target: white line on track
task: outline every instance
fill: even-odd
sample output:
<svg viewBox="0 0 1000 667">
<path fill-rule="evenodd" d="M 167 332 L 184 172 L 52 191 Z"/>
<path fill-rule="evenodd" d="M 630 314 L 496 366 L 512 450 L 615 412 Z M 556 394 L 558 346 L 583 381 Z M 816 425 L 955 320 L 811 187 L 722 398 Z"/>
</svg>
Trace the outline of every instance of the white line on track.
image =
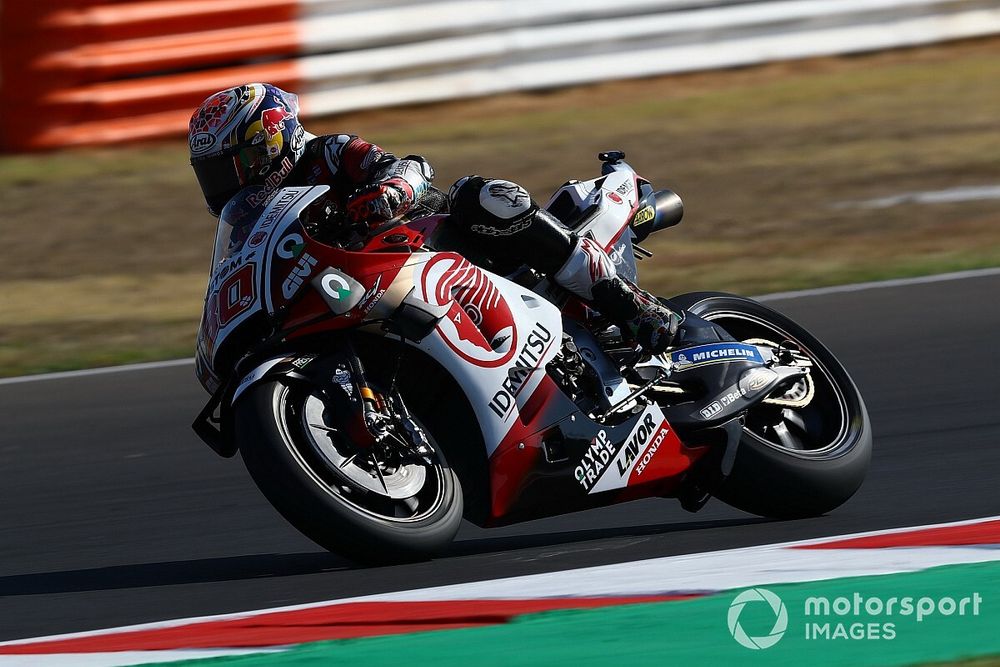
<svg viewBox="0 0 1000 667">
<path fill-rule="evenodd" d="M 963 271 L 925 276 L 859 283 L 775 293 L 754 297 L 758 301 L 774 301 L 870 290 L 875 289 L 900 287 L 994 276 L 1000 275 L 1000 267 L 989 268 Z"/>
<path fill-rule="evenodd" d="M 147 650 L 49 654 L 0 655 L 0 667 L 133 667 L 137 665 L 166 663 L 191 660 L 201 660 L 234 656 L 262 655 L 282 652 L 286 649 L 265 648 L 246 649 L 207 649 Z"/>
<path fill-rule="evenodd" d="M 1000 267 L 994 267 L 925 276 L 850 284 L 775 293 L 751 297 L 760 301 L 776 301 L 886 288 L 898 287 L 994 276 L 1000 275 Z M 152 370 L 194 364 L 194 358 L 187 358 L 80 370 L 4 378 L 0 378 L 0 386 L 50 380 L 67 379 L 122 372 Z"/>
<path fill-rule="evenodd" d="M 1000 199 L 1000 186 L 996 185 L 986 186 L 963 186 L 944 190 L 908 192 L 896 195 L 866 200 L 837 203 L 832 208 L 842 209 L 854 207 L 879 209 L 892 207 L 903 204 L 939 204 Z"/>
<path fill-rule="evenodd" d="M 912 567 L 904 562 L 916 549 L 860 549 L 852 570 L 837 571 L 828 554 L 803 550 L 796 555 L 819 562 L 819 569 L 813 568 L 804 578 L 797 573 L 782 577 L 770 555 L 790 548 L 874 536 L 971 525 L 1000 520 L 1000 515 L 943 523 L 883 529 L 770 544 L 631 561 L 623 563 L 572 569 L 439 586 L 230 613 L 177 619 L 95 630 L 4 641 L 0 641 L 0 647 L 176 627 L 205 622 L 244 619 L 268 614 L 297 611 L 355 602 L 473 599 L 510 599 L 613 595 L 640 595 L 653 593 L 712 592 L 762 583 L 781 583 L 910 571 L 944 563 L 983 562 L 1000 560 L 996 549 L 968 548 L 957 546 L 930 548 L 933 552 L 956 554 L 929 565 L 925 563 Z M 672 566 L 677 563 L 702 564 L 710 568 L 713 561 L 725 560 L 725 567 L 710 571 L 711 579 L 727 586 L 691 586 L 686 573 L 679 571 L 671 575 Z M 614 584 L 614 578 L 627 570 L 637 571 L 635 590 L 578 590 L 590 574 L 597 582 Z M 763 564 L 748 581 L 732 581 L 731 576 L 748 566 L 748 554 L 764 554 Z M 894 551 L 896 561 L 873 568 L 870 563 L 878 551 Z M 542 585 L 546 579 L 563 579 L 561 590 L 548 590 Z M 649 568 L 665 564 L 659 580 Z M 669 576 L 679 576 L 682 585 L 670 587 Z M 837 558 L 842 559 L 849 550 L 841 549 Z M 726 582 L 721 581 L 723 575 L 731 577 Z M 658 584 L 662 590 L 650 590 Z"/>
<path fill-rule="evenodd" d="M 194 358 L 187 358 L 162 361 L 141 363 L 89 369 L 41 374 L 6 378 L 0 379 L 0 385 L 18 384 L 29 382 L 75 378 L 123 372 L 152 370 L 194 364 Z"/>
</svg>

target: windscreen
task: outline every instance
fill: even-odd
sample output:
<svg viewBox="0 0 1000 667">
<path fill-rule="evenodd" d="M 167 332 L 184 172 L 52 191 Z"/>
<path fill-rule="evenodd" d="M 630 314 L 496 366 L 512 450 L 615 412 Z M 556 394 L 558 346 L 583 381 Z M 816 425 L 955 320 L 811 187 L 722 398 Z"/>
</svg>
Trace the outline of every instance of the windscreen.
<svg viewBox="0 0 1000 667">
<path fill-rule="evenodd" d="M 237 193 L 226 205 L 220 214 L 211 270 L 241 251 L 256 222 L 264 210 L 267 199 L 265 188 L 261 186 L 249 186 Z"/>
</svg>

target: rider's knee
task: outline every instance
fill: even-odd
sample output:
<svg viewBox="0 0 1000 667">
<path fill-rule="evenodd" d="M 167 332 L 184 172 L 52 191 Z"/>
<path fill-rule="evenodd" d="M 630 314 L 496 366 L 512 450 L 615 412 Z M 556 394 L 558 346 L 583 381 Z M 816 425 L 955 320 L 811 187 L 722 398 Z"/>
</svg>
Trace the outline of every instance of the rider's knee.
<svg viewBox="0 0 1000 667">
<path fill-rule="evenodd" d="M 471 242 L 499 266 L 525 264 L 544 273 L 551 273 L 558 269 L 570 254 L 575 240 L 569 231 L 553 216 L 539 206 L 522 186 L 507 180 L 485 178 L 474 174 L 458 180 L 449 191 L 451 218 Z"/>
<path fill-rule="evenodd" d="M 458 180 L 449 191 L 450 210 L 458 223 L 468 230 L 478 235 L 489 236 L 512 236 L 531 224 L 532 217 L 539 208 L 522 186 L 507 180 L 485 178 L 474 174 Z"/>
</svg>

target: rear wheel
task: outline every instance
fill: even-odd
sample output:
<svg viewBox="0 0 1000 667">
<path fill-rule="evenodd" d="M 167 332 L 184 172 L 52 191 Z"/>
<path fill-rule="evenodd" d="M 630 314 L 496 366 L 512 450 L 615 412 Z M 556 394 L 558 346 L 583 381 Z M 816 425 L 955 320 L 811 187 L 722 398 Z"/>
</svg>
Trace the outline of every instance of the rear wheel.
<svg viewBox="0 0 1000 667">
<path fill-rule="evenodd" d="M 307 383 L 280 379 L 253 386 L 235 405 L 236 435 L 246 467 L 262 492 L 286 519 L 308 537 L 325 548 L 362 562 L 388 562 L 429 557 L 447 548 L 457 531 L 462 517 L 462 495 L 459 483 L 432 436 L 415 415 L 412 419 L 425 434 L 429 445 L 422 454 L 407 445 L 407 437 L 391 432 L 384 445 L 358 445 L 347 436 L 345 429 L 333 421 L 321 391 Z"/>
<path fill-rule="evenodd" d="M 734 507 L 762 516 L 784 518 L 816 516 L 831 511 L 845 502 L 857 491 L 867 473 L 872 450 L 872 433 L 866 407 L 853 381 L 838 360 L 819 340 L 781 313 L 748 298 L 722 293 L 692 293 L 670 300 L 689 311 L 720 326 L 736 339 L 777 346 L 788 340 L 811 362 L 810 381 L 792 387 L 777 404 L 759 403 L 749 410 L 731 474 L 713 490 L 713 494 Z"/>
</svg>

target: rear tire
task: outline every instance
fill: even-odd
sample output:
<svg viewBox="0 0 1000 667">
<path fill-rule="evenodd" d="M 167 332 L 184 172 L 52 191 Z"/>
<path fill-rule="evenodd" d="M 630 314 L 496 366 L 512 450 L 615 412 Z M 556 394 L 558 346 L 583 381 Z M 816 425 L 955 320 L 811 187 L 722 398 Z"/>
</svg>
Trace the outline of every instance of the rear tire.
<svg viewBox="0 0 1000 667">
<path fill-rule="evenodd" d="M 255 385 L 234 406 L 236 438 L 245 464 L 256 484 L 271 503 L 291 524 L 320 546 L 359 562 L 384 563 L 423 559 L 441 552 L 449 546 L 458 530 L 464 512 L 460 484 L 430 432 L 423 428 L 434 451 L 435 465 L 424 467 L 425 480 L 420 492 L 414 495 L 415 514 L 410 517 L 390 517 L 365 506 L 367 500 L 391 505 L 392 501 L 352 484 L 312 449 L 303 425 L 308 387 L 298 383 L 275 380 Z"/>
<path fill-rule="evenodd" d="M 750 410 L 731 473 L 711 493 L 733 507 L 762 516 L 776 518 L 797 518 L 817 516 L 839 507 L 857 491 L 867 474 L 872 450 L 872 432 L 866 407 L 855 384 L 835 356 L 810 333 L 782 314 L 751 299 L 725 293 L 701 292 L 683 295 L 670 300 L 675 304 L 721 326 L 737 339 L 779 337 L 795 341 L 812 362 L 818 390 L 812 401 L 826 401 L 806 415 L 798 442 L 802 449 L 789 448 L 764 436 L 771 406 L 759 405 Z"/>
</svg>

